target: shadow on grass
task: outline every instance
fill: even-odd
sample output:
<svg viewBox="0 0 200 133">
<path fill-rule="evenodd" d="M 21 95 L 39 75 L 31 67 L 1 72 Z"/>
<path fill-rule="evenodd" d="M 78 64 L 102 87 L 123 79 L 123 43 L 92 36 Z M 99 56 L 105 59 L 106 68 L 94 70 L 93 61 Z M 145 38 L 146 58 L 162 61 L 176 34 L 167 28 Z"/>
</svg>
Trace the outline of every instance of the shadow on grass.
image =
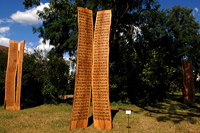
<svg viewBox="0 0 200 133">
<path fill-rule="evenodd" d="M 200 97 L 198 96 L 196 96 L 196 102 L 194 103 L 183 103 L 182 100 L 182 96 L 178 95 L 174 95 L 170 97 L 170 99 L 163 103 L 159 103 L 146 107 L 140 107 L 141 109 L 141 111 L 134 111 L 134 113 L 141 113 L 144 111 L 148 111 L 148 112 L 144 114 L 149 117 L 154 117 L 156 118 L 158 122 L 164 122 L 171 121 L 175 124 L 177 124 L 183 121 L 187 121 L 192 124 L 193 124 L 197 123 L 197 119 L 199 119 L 200 115 L 200 107 L 198 103 L 200 102 Z M 158 116 L 155 114 L 159 114 L 162 115 L 163 113 L 163 116 Z"/>
<path fill-rule="evenodd" d="M 93 122 L 93 115 L 91 115 L 88 120 L 88 126 L 91 126 Z"/>
<path fill-rule="evenodd" d="M 112 122 L 116 114 L 119 110 L 111 110 L 111 114 L 112 120 Z M 91 115 L 88 120 L 88 126 L 91 126 L 93 122 L 93 115 Z"/>
</svg>

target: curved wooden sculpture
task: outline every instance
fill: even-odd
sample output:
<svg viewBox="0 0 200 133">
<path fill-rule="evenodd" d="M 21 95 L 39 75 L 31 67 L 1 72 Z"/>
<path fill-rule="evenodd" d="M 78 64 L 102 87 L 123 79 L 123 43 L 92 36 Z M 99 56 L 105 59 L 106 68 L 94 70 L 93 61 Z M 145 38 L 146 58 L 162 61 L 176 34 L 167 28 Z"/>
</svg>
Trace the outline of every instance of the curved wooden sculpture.
<svg viewBox="0 0 200 133">
<path fill-rule="evenodd" d="M 78 7 L 78 41 L 77 56 L 76 77 L 75 86 L 73 107 L 71 116 L 70 129 L 71 130 L 75 128 L 86 128 L 88 125 L 88 119 L 90 104 L 90 100 L 91 92 L 92 90 L 93 113 L 94 127 L 102 129 L 112 129 L 112 125 L 110 105 L 109 96 L 109 66 L 108 68 L 109 62 L 109 40 L 111 20 L 111 10 L 98 11 L 96 20 L 95 29 L 93 33 L 93 22 L 92 11 L 84 8 Z"/>
<path fill-rule="evenodd" d="M 5 109 L 13 109 L 20 110 L 21 108 L 20 104 L 21 90 L 22 69 L 22 66 L 24 54 L 24 49 L 25 41 L 21 41 L 20 44 L 21 45 L 18 45 L 18 41 L 14 41 L 10 40 L 9 44 L 8 57 L 6 73 L 5 84 L 5 98 L 4 105 Z"/>
<path fill-rule="evenodd" d="M 192 60 L 190 59 L 181 59 L 182 64 L 182 68 L 183 82 L 183 98 L 184 102 L 186 102 L 187 104 L 187 102 L 191 103 L 195 102 L 195 93 L 194 80 L 192 66 Z"/>
</svg>

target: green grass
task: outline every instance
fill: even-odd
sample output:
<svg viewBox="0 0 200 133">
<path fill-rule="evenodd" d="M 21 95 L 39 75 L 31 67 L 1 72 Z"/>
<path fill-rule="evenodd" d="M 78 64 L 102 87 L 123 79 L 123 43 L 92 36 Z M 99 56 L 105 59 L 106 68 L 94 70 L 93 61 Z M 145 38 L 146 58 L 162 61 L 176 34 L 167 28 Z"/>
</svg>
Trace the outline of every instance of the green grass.
<svg viewBox="0 0 200 133">
<path fill-rule="evenodd" d="M 80 129 L 78 128 L 71 131 L 69 130 L 70 122 L 70 117 L 72 106 L 67 104 L 51 105 L 42 105 L 37 107 L 25 109 L 19 111 L 15 110 L 4 110 L 2 105 L 0 108 L 0 133 L 11 133 L 15 132 L 20 133 L 46 133 L 44 132 L 53 133 L 129 133 L 178 133 L 200 133 L 200 97 L 196 97 L 196 103 L 190 104 L 185 104 L 181 102 L 181 95 L 175 95 L 168 99 L 164 102 L 155 104 L 151 106 L 144 107 L 140 107 L 135 105 L 125 105 L 121 106 L 113 105 L 111 107 L 113 118 L 113 130 L 102 130 L 93 128 L 93 123 L 89 123 L 89 126 L 85 129 Z M 126 110 L 130 110 L 133 112 L 129 116 L 129 125 L 131 128 L 127 129 L 128 123 L 128 117 L 125 113 Z M 90 117 L 92 114 L 92 106 L 90 112 Z"/>
</svg>

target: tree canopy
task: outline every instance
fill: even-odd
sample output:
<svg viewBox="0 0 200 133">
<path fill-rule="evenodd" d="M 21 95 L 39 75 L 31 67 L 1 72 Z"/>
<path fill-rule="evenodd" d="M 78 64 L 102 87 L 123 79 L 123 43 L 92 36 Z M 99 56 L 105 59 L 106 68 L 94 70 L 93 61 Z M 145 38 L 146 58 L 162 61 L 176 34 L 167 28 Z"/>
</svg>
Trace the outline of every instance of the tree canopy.
<svg viewBox="0 0 200 133">
<path fill-rule="evenodd" d="M 4 96 L 5 80 L 6 69 L 7 61 L 7 52 L 9 51 L 2 49 L 0 49 L 0 56 L 1 54 L 0 59 L 0 63 L 1 61 L 0 66 L 0 104 L 3 104 Z"/>
<path fill-rule="evenodd" d="M 38 11 L 38 14 L 41 19 L 44 20 L 42 26 L 33 28 L 33 32 L 39 32 L 39 37 L 43 37 L 45 41 L 50 39 L 50 44 L 55 46 L 55 51 L 61 55 L 66 52 L 69 52 L 70 55 L 74 55 L 77 47 L 77 7 L 79 6 L 87 8 L 93 10 L 95 18 L 96 10 L 112 9 L 113 13 L 112 20 L 112 26 L 111 28 L 114 33 L 111 38 L 115 40 L 119 35 L 128 25 L 132 24 L 139 13 L 145 9 L 151 9 L 153 2 L 154 4 L 153 0 L 128 0 L 124 1 L 116 0 L 118 1 L 113 0 L 107 1 L 103 0 L 99 1 L 91 0 L 69 0 L 71 1 L 65 0 L 51 0 L 48 8 L 46 8 L 42 11 Z M 27 9 L 28 8 L 34 5 L 38 5 L 40 2 L 39 0 L 35 1 L 29 0 L 25 0 L 23 3 Z"/>
<path fill-rule="evenodd" d="M 171 90 L 171 86 L 181 86 L 181 63 L 180 61 L 183 56 L 187 56 L 193 60 L 193 65 L 197 68 L 199 68 L 199 36 L 199 23 L 197 22 L 192 14 L 192 9 L 185 7 L 175 6 L 171 9 L 159 9 L 160 5 L 156 0 L 127 0 L 123 1 L 119 0 L 69 0 L 51 0 L 48 8 L 38 12 L 39 17 L 43 20 L 43 24 L 39 27 L 34 27 L 32 32 L 39 32 L 39 37 L 43 37 L 46 40 L 50 40 L 50 44 L 55 46 L 54 51 L 61 57 L 66 51 L 71 55 L 75 55 L 77 46 L 77 7 L 80 6 L 93 10 L 94 18 L 97 10 L 112 9 L 112 19 L 110 39 L 110 61 L 109 65 L 110 69 L 110 95 L 111 101 L 128 103 L 145 104 L 163 100 Z M 25 0 L 23 4 L 28 8 L 34 5 L 38 5 L 40 1 Z"/>
</svg>

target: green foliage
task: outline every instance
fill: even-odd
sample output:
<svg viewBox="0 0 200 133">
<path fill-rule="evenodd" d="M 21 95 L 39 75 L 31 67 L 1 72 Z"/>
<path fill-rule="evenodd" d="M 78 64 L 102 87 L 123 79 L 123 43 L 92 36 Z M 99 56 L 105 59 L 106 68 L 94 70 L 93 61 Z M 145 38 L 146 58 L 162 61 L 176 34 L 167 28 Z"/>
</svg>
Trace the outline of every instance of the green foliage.
<svg viewBox="0 0 200 133">
<path fill-rule="evenodd" d="M 22 82 L 21 99 L 21 106 L 24 108 L 36 106 L 44 103 L 44 99 L 42 95 L 41 90 L 43 86 L 43 81 L 41 77 L 42 75 L 42 68 L 38 61 L 37 63 L 37 59 L 35 55 L 36 54 L 29 54 L 25 53 L 24 56 L 23 67 L 22 78 Z"/>
<path fill-rule="evenodd" d="M 116 101 L 116 94 L 118 99 L 125 102 L 130 98 L 130 102 L 138 104 L 147 104 L 156 102 L 161 101 L 168 95 L 171 90 L 170 86 L 173 84 L 178 88 L 180 88 L 182 80 L 181 67 L 181 58 L 185 55 L 193 59 L 194 65 L 197 68 L 199 68 L 199 58 L 195 58 L 199 56 L 199 40 L 197 39 L 199 36 L 199 24 L 200 23 L 196 22 L 191 9 L 178 6 L 175 6 L 171 9 L 161 10 L 153 10 L 155 11 L 146 10 L 141 13 L 134 24 L 139 26 L 133 28 L 135 28 L 136 31 L 139 27 L 140 32 L 131 36 L 125 31 L 129 31 L 128 27 L 123 31 L 124 35 L 118 37 L 114 46 L 111 42 L 110 76 L 111 88 L 110 93 L 111 97 L 111 101 L 115 99 Z M 135 39 L 133 42 L 133 38 Z"/>
<path fill-rule="evenodd" d="M 6 51 L 4 50 L 0 50 L 0 104 L 3 104 L 4 98 L 4 94 L 5 82 L 6 68 L 8 54 L 7 56 L 7 49 Z"/>
<path fill-rule="evenodd" d="M 40 0 L 24 0 L 24 2 L 23 3 L 26 9 L 33 6 L 34 5 L 40 5 Z"/>
<path fill-rule="evenodd" d="M 131 60 L 122 66 L 128 66 L 130 67 L 128 79 L 126 85 L 127 85 L 129 97 L 132 102 L 139 104 L 146 104 L 161 101 L 167 96 L 171 90 L 170 85 L 176 83 L 176 87 L 181 86 L 182 79 L 181 68 L 181 58 L 185 55 L 193 59 L 193 62 L 199 62 L 193 58 L 197 55 L 194 51 L 193 47 L 199 47 L 197 44 L 199 33 L 198 31 L 200 27 L 198 23 L 194 19 L 191 9 L 185 8 L 178 6 L 174 6 L 172 10 L 168 9 L 159 11 L 154 10 L 153 12 L 149 11 L 144 11 L 138 19 L 138 26 L 141 30 L 140 34 L 133 35 L 134 38 L 136 38 L 135 42 L 130 42 L 129 45 L 132 44 L 131 48 L 127 49 L 131 54 L 124 54 L 124 51 L 120 59 L 125 60 L 133 55 Z M 194 27 L 192 29 L 188 27 Z M 117 69 L 120 70 L 120 67 Z"/>
<path fill-rule="evenodd" d="M 98 10 L 111 9 L 112 11 L 112 20 L 110 38 L 110 55 L 109 59 L 110 63 L 109 77 L 110 83 L 110 96 L 111 102 L 145 104 L 149 104 L 160 101 L 167 97 L 172 88 L 170 87 L 181 86 L 181 58 L 186 55 L 193 60 L 193 66 L 197 67 L 197 72 L 200 72 L 199 65 L 200 59 L 199 30 L 200 26 L 192 14 L 192 9 L 179 6 L 175 6 L 171 9 L 165 9 L 159 10 L 160 4 L 155 0 L 127 0 L 123 1 L 119 0 L 97 0 L 76 0 L 72 1 L 64 0 L 52 0 L 50 3 L 50 8 L 46 8 L 42 11 L 38 12 L 39 17 L 44 20 L 42 26 L 33 29 L 34 32 L 39 32 L 39 36 L 44 38 L 46 40 L 50 40 L 50 44 L 54 45 L 55 47 L 54 51 L 61 57 L 64 52 L 68 52 L 72 55 L 74 55 L 77 47 L 77 7 L 80 6 L 93 10 L 94 19 Z M 50 82 L 48 77 L 45 83 L 46 88 L 49 88 L 48 95 L 53 95 L 59 92 L 54 90 L 55 85 Z"/>
<path fill-rule="evenodd" d="M 22 106 L 26 107 L 39 105 L 45 103 L 57 104 L 57 103 L 61 102 L 59 98 L 57 97 L 60 95 L 66 94 L 70 94 L 72 93 L 72 89 L 69 84 L 68 81 L 70 75 L 69 74 L 69 62 L 65 61 L 62 57 L 58 57 L 53 51 L 48 53 L 43 51 L 36 51 L 32 54 L 25 54 L 24 62 L 23 67 L 23 71 L 22 98 Z"/>
<path fill-rule="evenodd" d="M 192 9 L 188 8 L 184 8 L 179 6 L 175 6 L 171 9 L 167 9 L 155 12 L 154 16 L 148 12 L 145 16 L 149 16 L 149 20 L 144 21 L 148 23 L 148 26 L 143 26 L 145 32 L 143 32 L 149 41 L 149 44 L 150 42 L 152 48 L 154 48 L 157 52 L 158 57 L 160 56 L 159 60 L 159 64 L 164 70 L 166 74 L 162 75 L 165 77 L 166 83 L 170 85 L 175 83 L 177 87 L 181 88 L 182 81 L 181 62 L 181 58 L 186 55 L 190 58 L 191 58 L 195 67 L 199 68 L 198 61 L 199 63 L 199 59 L 197 59 L 199 51 L 198 52 L 199 46 L 199 41 L 197 38 L 199 37 L 199 33 L 198 31 L 200 27 L 199 23 L 197 22 L 192 14 Z M 168 92 L 170 89 L 169 87 Z M 189 27 L 194 27 L 192 28 Z"/>
<path fill-rule="evenodd" d="M 115 101 L 109 104 L 112 106 L 124 106 L 129 105 L 127 104 L 129 103 L 125 104 L 120 101 L 116 102 Z"/>
<path fill-rule="evenodd" d="M 37 51 L 37 50 L 33 52 L 35 53 L 29 54 L 31 53 L 25 53 L 24 56 L 23 66 L 22 79 L 21 103 L 22 108 L 26 108 L 36 106 L 45 103 L 51 103 L 56 104 L 62 102 L 58 97 L 60 95 L 72 94 L 73 93 L 74 81 L 74 76 L 73 74 L 69 75 L 69 61 L 64 60 L 64 58 L 60 57 L 54 52 L 52 51 L 47 53 L 46 51 Z M 1 61 L 0 68 L 0 104 L 3 104 L 4 100 L 4 96 L 5 80 L 7 61 L 7 51 L 0 50 L 0 63 Z"/>
<path fill-rule="evenodd" d="M 42 11 L 38 11 L 38 16 L 42 19 L 44 20 L 42 26 L 38 27 L 39 28 L 33 27 L 33 32 L 39 32 L 39 37 L 43 37 L 44 41 L 49 40 L 50 40 L 50 44 L 55 46 L 55 50 L 57 54 L 61 57 L 63 53 L 67 52 L 71 55 L 76 54 L 73 52 L 75 52 L 77 41 L 77 5 L 69 2 L 68 0 L 62 0 L 60 1 L 51 1 L 49 5 L 49 8 L 46 8 Z"/>
</svg>

